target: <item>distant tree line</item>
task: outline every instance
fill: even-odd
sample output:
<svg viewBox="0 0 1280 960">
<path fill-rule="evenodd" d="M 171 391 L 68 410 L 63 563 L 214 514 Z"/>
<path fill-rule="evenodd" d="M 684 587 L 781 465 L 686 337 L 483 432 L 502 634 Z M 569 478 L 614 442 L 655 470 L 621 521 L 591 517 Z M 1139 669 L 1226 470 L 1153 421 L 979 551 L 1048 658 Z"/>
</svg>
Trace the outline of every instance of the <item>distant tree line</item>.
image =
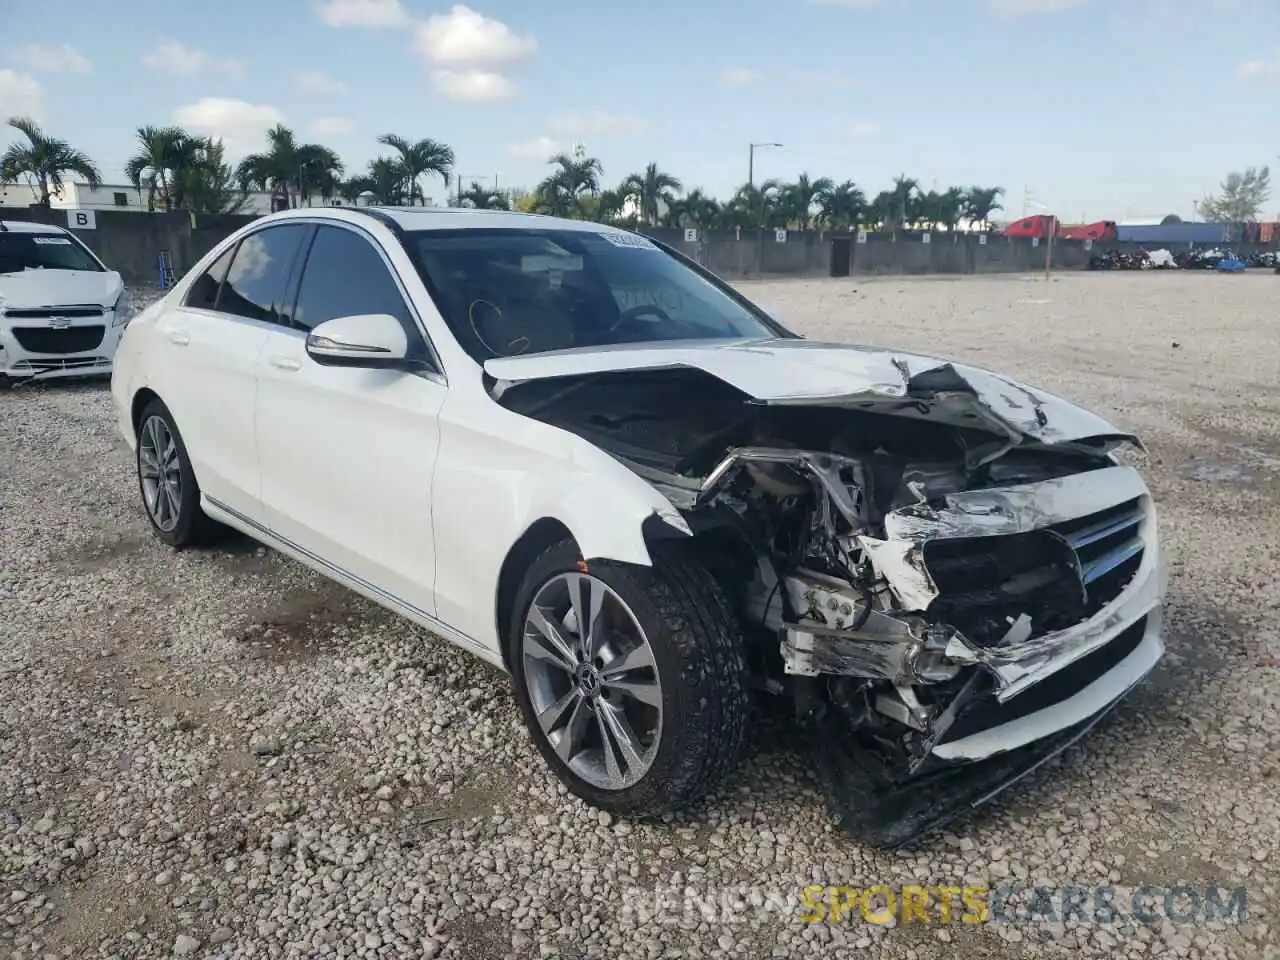
<svg viewBox="0 0 1280 960">
<path fill-rule="evenodd" d="M 723 229 L 787 228 L 806 230 L 902 229 L 953 230 L 964 224 L 987 229 L 1005 191 L 999 186 L 969 186 L 927 191 L 905 174 L 895 178 L 890 188 L 870 197 L 853 181 L 801 174 L 795 181 L 768 180 L 743 185 L 723 202 L 697 187 L 686 191 L 682 180 L 653 163 L 606 188 L 601 161 L 580 151 L 550 157 L 551 172 L 532 190 L 490 188 L 475 181 L 448 196 L 449 204 L 496 209 L 510 209 L 633 226 L 660 226 Z M 377 139 L 388 151 L 369 162 L 365 170 L 349 174 L 337 152 L 319 143 L 300 143 L 291 129 L 279 124 L 266 132 L 265 149 L 230 165 L 220 139 L 193 135 L 178 125 L 138 127 L 135 153 L 124 170 L 150 209 L 230 214 L 243 208 L 248 190 L 270 191 L 282 206 L 308 205 L 314 200 L 410 205 L 427 203 L 425 181 L 438 176 L 447 190 L 453 182 L 454 152 L 447 144 L 428 138 L 414 140 L 388 132 Z M 29 118 L 12 118 L 8 124 L 25 138 L 10 145 L 0 157 L 0 183 L 27 180 L 45 205 L 63 186 L 63 176 L 70 174 L 98 187 L 103 178 L 91 158 L 65 141 L 48 134 Z M 1255 221 L 1270 194 L 1268 166 L 1230 174 L 1216 195 L 1207 196 L 1197 207 L 1206 220 Z"/>
</svg>

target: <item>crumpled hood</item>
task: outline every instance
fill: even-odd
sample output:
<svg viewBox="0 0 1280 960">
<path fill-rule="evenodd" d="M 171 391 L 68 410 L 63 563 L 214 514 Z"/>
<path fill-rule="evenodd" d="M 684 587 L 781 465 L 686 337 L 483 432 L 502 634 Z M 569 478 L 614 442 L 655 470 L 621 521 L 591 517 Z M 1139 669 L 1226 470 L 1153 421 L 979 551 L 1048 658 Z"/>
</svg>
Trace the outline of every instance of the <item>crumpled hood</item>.
<svg viewBox="0 0 1280 960">
<path fill-rule="evenodd" d="M 985 427 L 1015 440 L 1028 436 L 1046 444 L 1106 437 L 1138 443 L 1137 438 L 1122 431 L 1104 419 L 1065 400 L 980 368 L 897 351 L 795 338 L 764 341 L 672 341 L 667 343 L 578 349 L 488 360 L 483 370 L 497 381 L 495 396 L 522 382 L 586 374 L 681 367 L 703 370 L 764 404 L 843 406 L 952 422 L 958 426 Z"/>
<path fill-rule="evenodd" d="M 103 272 L 38 269 L 0 275 L 0 307 L 17 309 L 96 304 L 110 308 L 124 287 L 121 275 L 113 270 Z"/>
</svg>

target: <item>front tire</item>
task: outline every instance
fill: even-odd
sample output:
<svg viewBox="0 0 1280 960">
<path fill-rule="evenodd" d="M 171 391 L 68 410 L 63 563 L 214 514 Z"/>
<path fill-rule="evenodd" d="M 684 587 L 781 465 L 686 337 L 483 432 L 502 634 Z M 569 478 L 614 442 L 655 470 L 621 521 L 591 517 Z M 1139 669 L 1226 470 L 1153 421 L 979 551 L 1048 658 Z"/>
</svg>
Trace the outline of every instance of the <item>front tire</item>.
<svg viewBox="0 0 1280 960">
<path fill-rule="evenodd" d="M 200 492 L 185 445 L 170 412 L 160 400 L 152 400 L 144 409 L 139 419 L 136 447 L 137 476 L 144 510 L 155 534 L 162 541 L 176 549 L 209 542 L 218 534 L 220 527 L 205 514 L 200 506 Z"/>
<path fill-rule="evenodd" d="M 532 738 L 553 772 L 572 792 L 594 806 L 622 816 L 653 817 L 697 801 L 738 763 L 745 740 L 749 694 L 739 626 L 716 582 L 702 565 L 680 549 L 655 550 L 652 568 L 606 561 L 583 562 L 572 542 L 552 546 L 534 561 L 522 580 L 506 640 L 516 698 Z"/>
</svg>

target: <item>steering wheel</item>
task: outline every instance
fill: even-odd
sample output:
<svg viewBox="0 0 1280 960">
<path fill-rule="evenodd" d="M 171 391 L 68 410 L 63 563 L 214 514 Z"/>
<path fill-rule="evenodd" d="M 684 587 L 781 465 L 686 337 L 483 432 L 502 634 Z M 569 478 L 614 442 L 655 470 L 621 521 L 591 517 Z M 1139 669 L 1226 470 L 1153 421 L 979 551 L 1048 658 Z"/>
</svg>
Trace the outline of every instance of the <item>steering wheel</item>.
<svg viewBox="0 0 1280 960">
<path fill-rule="evenodd" d="M 653 322 L 672 324 L 672 318 L 661 308 L 653 304 L 639 304 L 621 311 L 617 320 L 608 328 L 607 333 L 611 337 L 618 333 L 623 327 L 647 315 L 654 317 Z"/>
</svg>

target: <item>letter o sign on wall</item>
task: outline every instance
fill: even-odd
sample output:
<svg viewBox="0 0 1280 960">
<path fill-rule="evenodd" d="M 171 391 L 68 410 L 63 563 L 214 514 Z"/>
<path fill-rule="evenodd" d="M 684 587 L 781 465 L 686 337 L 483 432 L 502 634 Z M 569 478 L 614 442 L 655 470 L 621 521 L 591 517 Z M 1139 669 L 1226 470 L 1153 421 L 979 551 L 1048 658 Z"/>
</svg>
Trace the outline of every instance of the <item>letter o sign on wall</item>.
<svg viewBox="0 0 1280 960">
<path fill-rule="evenodd" d="M 71 229 L 84 230 L 92 230 L 96 229 L 96 218 L 94 210 L 69 210 L 67 215 L 68 225 Z"/>
</svg>

